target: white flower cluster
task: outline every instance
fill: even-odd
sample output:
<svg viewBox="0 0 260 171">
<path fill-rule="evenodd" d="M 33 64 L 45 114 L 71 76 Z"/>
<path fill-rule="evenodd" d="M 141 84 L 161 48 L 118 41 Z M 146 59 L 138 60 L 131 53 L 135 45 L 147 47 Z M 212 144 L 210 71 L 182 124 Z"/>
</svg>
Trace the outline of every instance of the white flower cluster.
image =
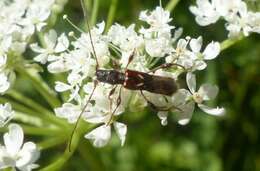
<svg viewBox="0 0 260 171">
<path fill-rule="evenodd" d="M 0 94 L 4 94 L 10 87 L 10 77 L 12 70 L 12 66 L 15 57 L 20 55 L 25 52 L 26 48 L 31 36 L 37 31 L 40 31 L 47 24 L 47 20 L 51 13 L 52 7 L 56 0 L 1 0 L 0 3 Z M 37 167 L 37 165 L 33 164 L 39 157 L 39 152 L 37 149 L 35 144 L 31 142 L 27 142 L 22 147 L 24 135 L 22 128 L 16 124 L 9 124 L 9 133 L 4 133 L 4 146 L 0 145 L 0 170 L 10 167 L 14 169 L 17 168 L 24 171 L 29 171 Z M 6 103 L 7 104 L 0 104 L 0 127 L 5 126 L 7 122 L 11 120 L 14 116 L 14 112 L 10 104 Z"/>
<path fill-rule="evenodd" d="M 4 134 L 3 139 L 4 145 L 0 145 L 0 170 L 7 168 L 11 168 L 16 169 L 23 171 L 30 171 L 33 169 L 38 167 L 39 166 L 33 163 L 39 158 L 40 153 L 36 146 L 36 144 L 32 142 L 27 142 L 23 144 L 24 136 L 23 129 L 17 124 L 11 124 L 7 127 L 9 127 L 9 132 Z M 14 117 L 14 112 L 11 107 L 11 106 L 8 102 L 4 105 L 0 104 L 0 127 L 2 127 Z"/>
<path fill-rule="evenodd" d="M 30 171 L 33 169 L 38 167 L 38 165 L 33 163 L 39 158 L 40 154 L 36 146 L 37 145 L 32 142 L 27 142 L 23 144 L 24 136 L 24 134 L 22 128 L 17 124 L 10 124 L 9 127 L 9 132 L 4 134 L 3 138 L 4 140 L 4 145 L 3 147 L 0 143 L 0 169 L 10 168 L 10 167 L 14 169 L 16 168 L 22 171 Z"/>
<path fill-rule="evenodd" d="M 92 140 L 95 147 L 101 147 L 107 144 L 111 136 L 111 126 L 112 124 L 123 145 L 127 131 L 127 126 L 117 121 L 120 115 L 124 113 L 126 109 L 130 107 L 129 103 L 136 103 L 145 105 L 152 104 L 162 107 L 167 108 L 167 110 L 159 111 L 158 115 L 163 125 L 167 124 L 167 116 L 168 112 L 173 112 L 177 117 L 179 123 L 183 125 L 188 123 L 192 115 L 194 108 L 196 102 L 203 111 L 209 114 L 216 115 L 220 115 L 224 113 L 224 108 L 211 108 L 202 103 L 205 101 L 214 99 L 218 92 L 218 87 L 208 84 L 203 84 L 196 92 L 196 82 L 194 72 L 198 70 L 204 70 L 207 66 L 206 61 L 216 58 L 220 51 L 220 46 L 218 42 L 211 42 L 202 51 L 202 37 L 194 38 L 189 37 L 180 38 L 183 29 L 176 29 L 172 37 L 172 32 L 175 27 L 168 24 L 172 20 L 169 12 L 158 6 L 153 12 L 143 11 L 140 15 L 140 20 L 144 21 L 149 27 L 141 27 L 137 32 L 134 23 L 128 27 L 117 24 L 112 25 L 107 34 L 104 33 L 104 21 L 91 29 L 92 43 L 90 39 L 89 33 L 81 33 L 79 38 L 74 37 L 73 33 L 68 34 L 76 39 L 70 43 L 64 34 L 58 37 L 54 30 L 50 30 L 44 37 L 48 45 L 46 49 L 41 48 L 35 44 L 31 46 L 33 50 L 39 54 L 34 60 L 43 63 L 48 62 L 48 70 L 52 73 L 60 73 L 64 72 L 68 73 L 67 82 L 56 82 L 55 91 L 62 92 L 69 91 L 70 95 L 69 100 L 60 107 L 55 109 L 55 112 L 58 117 L 66 118 L 69 123 L 75 123 L 82 112 L 84 120 L 91 123 L 95 123 L 99 126 L 85 135 L 85 138 Z M 138 71 L 148 72 L 152 75 L 159 75 L 163 77 L 171 77 L 177 81 L 180 74 L 185 73 L 189 90 L 184 89 L 180 89 L 172 96 L 166 96 L 158 94 L 146 92 L 143 94 L 138 91 L 127 90 L 120 85 L 116 86 L 100 82 L 96 83 L 96 69 L 97 63 L 93 55 L 96 54 L 99 66 L 98 67 L 112 70 L 116 69 L 124 71 L 125 68 Z M 172 68 L 165 67 L 161 67 L 160 63 L 172 65 Z M 88 97 L 91 97 L 90 103 L 85 107 Z M 128 66 L 129 59 L 133 53 L 133 58 Z M 93 42 L 95 52 L 91 45 Z"/>
<path fill-rule="evenodd" d="M 229 32 L 229 37 L 236 37 L 242 34 L 247 37 L 251 32 L 260 33 L 260 12 L 256 12 L 248 11 L 247 6 L 245 2 L 241 0 L 205 0 L 197 0 L 196 2 L 196 6 L 192 6 L 191 5 L 190 10 L 196 17 L 196 21 L 199 25 L 204 26 L 206 26 L 212 24 L 216 22 L 222 17 L 227 22 L 225 26 L 226 28 Z"/>
<path fill-rule="evenodd" d="M 35 30 L 39 31 L 47 24 L 46 21 L 50 15 L 51 11 L 51 7 L 55 0 L 12 0 L 14 1 L 8 0 L 1 0 L 0 3 L 0 93 L 4 93 L 9 88 L 10 84 L 9 77 L 10 72 L 10 68 L 7 63 L 12 60 L 13 56 L 22 54 L 25 50 L 31 36 L 35 31 Z"/>
</svg>

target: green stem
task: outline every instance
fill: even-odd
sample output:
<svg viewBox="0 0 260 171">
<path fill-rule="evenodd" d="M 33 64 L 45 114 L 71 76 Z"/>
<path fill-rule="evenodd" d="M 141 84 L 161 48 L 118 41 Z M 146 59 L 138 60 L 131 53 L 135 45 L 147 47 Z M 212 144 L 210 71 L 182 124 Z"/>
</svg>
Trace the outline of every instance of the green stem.
<svg viewBox="0 0 260 171">
<path fill-rule="evenodd" d="M 105 168 L 101 160 L 93 146 L 88 142 L 86 141 L 84 141 L 79 144 L 78 152 L 83 159 L 87 162 L 86 165 L 91 169 L 89 170 L 101 171 L 105 170 Z M 90 154 L 92 155 L 89 155 Z"/>
<path fill-rule="evenodd" d="M 66 150 L 63 155 L 58 158 L 60 159 L 55 160 L 53 163 L 42 169 L 39 170 L 42 171 L 54 171 L 61 170 L 61 168 L 68 160 L 72 155 L 74 151 L 72 152 L 73 151 L 69 152 L 68 150 Z"/>
<path fill-rule="evenodd" d="M 78 144 L 79 144 L 80 138 L 83 133 L 84 132 L 88 132 L 94 125 L 88 125 L 85 127 L 84 128 L 80 121 L 78 127 L 75 131 L 75 133 L 74 137 L 71 141 L 71 146 L 67 145 L 65 151 L 62 156 L 58 157 L 60 158 L 54 161 L 54 162 L 39 171 L 51 171 L 60 170 L 63 166 L 69 159 L 73 154 L 77 148 Z M 80 129 L 81 128 L 83 129 Z"/>
<path fill-rule="evenodd" d="M 165 9 L 169 11 L 175 10 L 174 9 L 179 2 L 181 0 L 172 0 L 167 4 Z"/>
<path fill-rule="evenodd" d="M 18 103 L 6 98 L 2 97 L 0 97 L 0 103 L 5 103 L 7 102 L 11 104 L 14 110 L 19 111 L 23 113 L 27 114 L 34 117 L 39 116 L 38 118 L 41 119 L 45 120 L 46 122 L 50 124 L 53 123 L 56 125 L 66 128 L 67 124 L 58 118 L 54 116 L 48 115 L 43 114 L 37 111 L 35 111 L 29 108 L 28 107 Z"/>
<path fill-rule="evenodd" d="M 50 105 L 50 106 L 54 108 L 60 106 L 61 104 L 59 100 L 57 99 L 56 95 L 53 90 L 52 91 L 50 87 L 48 87 L 48 85 L 42 80 L 38 74 L 34 74 L 30 72 L 24 68 L 19 66 L 18 65 L 15 69 L 22 75 L 25 77 L 26 77 L 31 81 L 33 85 L 36 89 L 46 100 Z"/>
<path fill-rule="evenodd" d="M 34 110 L 40 113 L 43 113 L 48 116 L 45 117 L 48 117 L 53 121 L 58 124 L 64 126 L 65 128 L 67 124 L 62 120 L 56 117 L 54 113 L 45 108 L 31 99 L 18 92 L 14 90 L 10 90 L 12 91 L 8 92 L 8 95 L 16 100 L 19 100 L 17 101 L 21 102 L 29 107 Z"/>
<path fill-rule="evenodd" d="M 240 41 L 245 37 L 241 36 L 237 38 L 224 40 L 225 41 L 221 42 L 221 46 L 220 44 L 221 48 L 221 51 L 225 50 L 235 44 Z"/>
<path fill-rule="evenodd" d="M 18 124 L 21 125 L 23 129 L 26 134 L 35 135 L 50 136 L 56 136 L 56 135 L 61 133 L 61 130 L 51 128 L 47 127 L 42 128 L 30 126 L 22 124 Z"/>
<path fill-rule="evenodd" d="M 38 146 L 40 150 L 45 150 L 49 148 L 51 148 L 55 146 L 59 145 L 65 142 L 66 140 L 66 136 L 58 136 L 56 137 L 51 137 L 46 140 L 44 140 L 39 143 L 37 143 L 37 147 Z"/>
<path fill-rule="evenodd" d="M 94 26 L 96 24 L 98 11 L 99 5 L 99 0 L 94 0 L 93 9 L 91 16 L 90 25 L 90 26 Z"/>
<path fill-rule="evenodd" d="M 37 103 L 33 100 L 29 98 L 15 90 L 11 90 L 7 92 L 7 96 L 8 95 L 14 99 L 20 102 L 37 111 L 46 113 L 50 114 L 51 113 L 53 113 L 47 109 L 38 103 Z"/>
<path fill-rule="evenodd" d="M 114 19 L 115 14 L 117 6 L 118 0 L 112 0 L 109 11 L 107 20 L 106 25 L 105 32 L 107 32 L 112 24 Z"/>
</svg>

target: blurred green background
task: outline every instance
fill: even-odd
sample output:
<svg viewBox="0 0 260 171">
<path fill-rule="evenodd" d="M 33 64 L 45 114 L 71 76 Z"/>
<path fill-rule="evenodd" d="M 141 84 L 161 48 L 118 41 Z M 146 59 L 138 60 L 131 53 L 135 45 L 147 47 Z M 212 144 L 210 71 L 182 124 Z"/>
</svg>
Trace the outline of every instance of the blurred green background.
<svg viewBox="0 0 260 171">
<path fill-rule="evenodd" d="M 223 170 L 228 171 L 234 170 L 251 171 L 260 170 L 260 141 L 259 139 L 260 119 L 260 35 L 253 34 L 220 53 L 217 59 L 208 62 L 208 67 L 205 72 L 197 72 L 198 85 L 204 82 L 208 82 L 219 85 L 220 90 L 218 99 L 211 104 L 225 107 L 227 112 L 225 116 L 220 118 L 207 115 L 197 108 L 190 123 L 186 126 L 180 126 L 170 116 L 168 125 L 164 127 L 160 125 L 159 118 L 148 108 L 143 111 L 134 112 L 124 116 L 121 120 L 128 125 L 128 132 L 125 146 L 121 147 L 119 141 L 115 135 L 106 147 L 99 149 L 94 148 L 88 141 L 82 138 L 78 150 L 67 163 L 62 170 L 67 171 L 72 170 L 83 171 L 87 170 L 96 171 L 111 170 L 120 171 L 144 171 L 148 170 L 161 171 L 219 171 Z M 224 22 L 220 21 L 214 25 L 203 27 L 198 26 L 195 22 L 194 16 L 189 12 L 188 8 L 195 1 L 181 0 L 173 11 L 170 12 L 173 19 L 172 24 L 178 27 L 183 27 L 184 31 L 183 37 L 189 35 L 193 37 L 203 36 L 205 45 L 213 40 L 221 42 L 226 39 L 227 35 L 224 26 Z M 151 10 L 160 4 L 158 0 L 118 0 L 115 15 L 115 21 L 126 26 L 135 22 L 139 23 L 138 18 L 139 11 L 147 9 Z M 70 0 L 66 6 L 64 11 L 55 25 L 57 32 L 68 32 L 74 29 L 61 18 L 65 12 L 75 24 L 81 25 L 83 19 L 81 6 L 79 0 Z M 115 0 L 100 0 L 99 3 L 97 22 L 106 21 L 110 5 Z M 65 145 L 58 148 L 60 153 L 57 153 L 57 148 L 50 149 L 42 153 L 40 163 L 41 166 L 48 164 L 52 159 L 52 157 L 57 157 L 63 152 Z M 255 4 L 248 2 L 252 10 L 260 10 L 260 1 Z M 162 0 L 163 7 L 169 2 L 165 0 Z M 91 13 L 91 4 L 88 4 L 89 12 Z"/>
</svg>

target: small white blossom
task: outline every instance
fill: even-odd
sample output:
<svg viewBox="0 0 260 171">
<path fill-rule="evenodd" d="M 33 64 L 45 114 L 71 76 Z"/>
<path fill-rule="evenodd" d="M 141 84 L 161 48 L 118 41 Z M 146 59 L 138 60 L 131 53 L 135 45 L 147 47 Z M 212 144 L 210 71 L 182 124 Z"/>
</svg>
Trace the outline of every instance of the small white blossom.
<svg viewBox="0 0 260 171">
<path fill-rule="evenodd" d="M 240 7 L 237 12 L 237 15 L 233 15 L 228 18 L 228 24 L 227 22 L 226 28 L 229 32 L 229 37 L 235 37 L 239 36 L 240 33 L 243 33 L 243 35 L 248 36 L 251 31 L 252 33 L 252 28 L 249 22 L 250 20 L 250 16 L 247 10 L 247 6 L 246 3 L 242 2 L 241 1 Z"/>
<path fill-rule="evenodd" d="M 196 17 L 196 21 L 199 25 L 204 26 L 214 23 L 218 20 L 220 16 L 218 12 L 217 13 L 215 4 L 216 5 L 214 0 L 210 3 L 209 0 L 197 0 L 196 3 L 197 6 L 192 6 L 191 5 L 190 10 Z"/>
<path fill-rule="evenodd" d="M 179 121 L 180 124 L 187 124 L 191 118 L 194 108 L 195 103 L 197 103 L 199 108 L 205 112 L 212 115 L 216 115 L 218 116 L 223 115 L 225 111 L 224 108 L 212 108 L 205 105 L 202 103 L 205 101 L 211 100 L 215 98 L 218 92 L 218 88 L 219 87 L 208 84 L 204 84 L 200 87 L 198 91 L 196 91 L 196 80 L 195 75 L 191 73 L 187 73 L 186 78 L 187 83 L 189 90 L 189 91 L 185 89 L 181 89 L 175 94 L 173 98 L 177 99 L 177 97 L 181 97 L 182 95 L 182 99 L 186 99 L 185 100 L 182 106 L 178 105 L 178 106 L 181 110 L 180 115 L 181 119 Z"/>
<path fill-rule="evenodd" d="M 70 103 L 65 103 L 61 106 L 63 107 L 55 108 L 54 112 L 55 111 L 56 116 L 58 116 L 58 117 L 67 119 L 69 123 L 75 123 L 77 120 L 79 116 L 82 109 L 79 105 L 75 105 Z"/>
<path fill-rule="evenodd" d="M 193 68 L 193 70 L 201 70 L 205 69 L 207 65 L 204 60 L 211 60 L 217 57 L 220 52 L 220 44 L 217 42 L 212 42 L 206 46 L 205 50 L 201 53 L 200 51 L 202 46 L 202 37 L 198 37 L 197 39 L 191 39 L 189 44 L 192 51 L 191 50 L 190 56 L 195 56 L 191 58 L 194 59 Z"/>
<path fill-rule="evenodd" d="M 8 103 L 3 104 L 5 105 L 1 104 L 0 105 L 0 127 L 6 126 L 5 125 L 6 123 L 12 119 L 14 115 L 14 111 L 12 111 L 12 108 L 10 104 Z"/>
<path fill-rule="evenodd" d="M 7 91 L 10 86 L 10 81 L 9 83 L 8 78 L 6 74 L 4 73 L 0 73 L 0 93 L 3 93 Z"/>
<path fill-rule="evenodd" d="M 47 34 L 44 35 L 44 42 L 46 46 L 47 47 L 43 48 L 40 47 L 36 44 L 31 44 L 31 49 L 35 52 L 40 53 L 39 55 L 34 58 L 34 60 L 43 64 L 44 64 L 47 62 L 48 58 L 50 58 L 57 53 L 63 52 L 64 51 L 68 48 L 69 44 L 69 42 L 65 34 L 63 34 L 59 37 L 57 39 L 57 34 L 54 30 L 50 30 Z"/>
<path fill-rule="evenodd" d="M 174 28 L 174 26 L 171 26 L 167 23 L 171 22 L 172 19 L 170 17 L 170 12 L 165 10 L 161 7 L 156 7 L 156 9 L 148 14 L 148 11 L 142 11 L 140 14 L 139 19 L 146 22 L 150 25 L 150 28 L 146 29 L 142 28 L 140 32 L 144 33 L 145 37 L 149 37 L 152 35 L 148 35 L 155 32 L 156 32 L 160 35 L 162 35 L 166 33 L 168 34 L 170 31 L 170 30 Z"/>
<path fill-rule="evenodd" d="M 256 19 L 259 14 L 258 13 L 260 12 L 256 12 L 248 11 L 246 3 L 241 0 L 228 0 L 230 1 L 222 0 L 197 0 L 196 2 L 196 6 L 192 6 L 191 5 L 190 10 L 196 17 L 196 22 L 200 25 L 205 26 L 216 22 L 219 18 L 223 18 L 227 22 L 225 26 L 226 28 L 229 32 L 228 37 L 237 37 L 241 34 L 247 37 L 250 33 L 254 32 L 259 33 L 259 23 L 259 19 Z"/>
<path fill-rule="evenodd" d="M 96 147 L 104 147 L 109 141 L 111 137 L 111 126 L 109 125 L 101 125 L 93 130 L 87 134 L 85 136 L 86 139 L 89 139 L 93 141 L 93 145 Z M 125 141 L 125 137 L 127 132 L 127 128 L 125 124 L 118 122 L 114 122 L 113 125 L 116 132 L 121 142 L 122 147 L 123 146 Z"/>
<path fill-rule="evenodd" d="M 51 6 L 54 2 L 54 0 L 33 0 L 32 3 L 30 3 L 26 13 L 25 18 L 19 23 L 28 27 L 26 28 L 32 31 L 30 32 L 33 33 L 35 29 L 35 27 L 37 31 L 41 31 L 42 27 L 43 27 L 48 24 L 46 22 L 51 13 Z"/>
<path fill-rule="evenodd" d="M 4 146 L 0 145 L 0 169 L 2 169 L 12 167 L 13 169 L 17 168 L 18 170 L 25 171 L 30 171 L 34 169 L 38 167 L 38 165 L 33 163 L 38 159 L 40 154 L 39 151 L 36 146 L 35 143 L 31 142 L 27 142 L 23 144 L 24 136 L 23 130 L 22 129 L 19 125 L 15 124 L 10 124 L 9 127 L 9 132 L 4 134 L 3 138 L 4 140 Z"/>
</svg>

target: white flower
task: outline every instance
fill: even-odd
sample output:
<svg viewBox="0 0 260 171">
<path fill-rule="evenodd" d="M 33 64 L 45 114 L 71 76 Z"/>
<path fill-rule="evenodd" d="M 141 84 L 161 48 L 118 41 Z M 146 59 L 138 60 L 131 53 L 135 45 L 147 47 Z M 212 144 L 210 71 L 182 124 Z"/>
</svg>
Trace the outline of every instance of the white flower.
<svg viewBox="0 0 260 171">
<path fill-rule="evenodd" d="M 215 2 L 218 0 L 212 0 L 211 4 L 209 1 L 210 0 L 197 0 L 196 2 L 197 6 L 192 6 L 189 8 L 192 13 L 196 16 L 196 21 L 199 25 L 204 26 L 214 23 L 218 20 L 220 16 L 218 12 L 216 10 L 216 6 Z M 222 3 L 221 5 L 223 5 Z M 224 3 L 225 5 L 225 2 Z"/>
<path fill-rule="evenodd" d="M 135 29 L 135 25 L 133 24 L 132 24 L 128 27 L 127 28 L 118 24 L 113 24 L 109 30 L 107 35 L 110 42 L 119 47 L 122 54 L 121 57 L 120 64 L 122 64 L 121 68 L 122 67 L 123 68 L 127 65 L 129 57 L 136 49 L 140 49 L 143 46 L 144 42 L 143 37 L 137 34 L 134 29 Z M 135 57 L 131 63 L 130 69 L 136 62 L 138 57 L 135 53 Z"/>
<path fill-rule="evenodd" d="M 7 75 L 4 73 L 0 73 L 0 93 L 3 93 L 7 91 L 10 86 L 10 83 L 9 83 Z"/>
<path fill-rule="evenodd" d="M 82 108 L 81 109 L 80 105 L 76 105 L 69 103 L 65 103 L 61 106 L 63 107 L 55 108 L 54 110 L 57 117 L 58 115 L 58 117 L 67 119 L 69 123 L 75 123 L 77 120 L 81 112 Z"/>
<path fill-rule="evenodd" d="M 171 32 L 169 31 L 175 27 L 168 24 L 172 19 L 170 17 L 170 13 L 169 11 L 165 11 L 162 7 L 156 7 L 156 9 L 148 14 L 148 12 L 146 11 L 142 11 L 140 14 L 139 19 L 146 22 L 150 25 L 150 28 L 143 30 L 145 29 L 141 29 L 143 33 L 145 32 L 149 33 L 158 32 L 159 36 L 160 35 Z"/>
<path fill-rule="evenodd" d="M 104 32 L 105 24 L 106 23 L 102 22 L 98 24 L 97 25 L 97 26 L 91 29 L 91 33 L 92 39 L 96 54 L 98 62 L 99 62 L 100 66 L 104 66 L 105 65 L 109 62 L 109 58 L 110 54 L 108 47 L 108 43 L 106 39 L 102 34 Z M 83 51 L 85 51 L 85 53 L 92 53 L 94 56 L 94 54 L 91 43 L 89 33 L 82 33 L 80 37 L 74 42 L 72 42 L 72 46 L 73 45 L 75 49 L 79 49 Z"/>
<path fill-rule="evenodd" d="M 182 110 L 179 114 L 179 123 L 183 125 L 187 124 L 191 118 L 194 108 L 195 103 L 197 103 L 199 108 L 205 112 L 209 114 L 218 116 L 223 115 L 225 111 L 224 108 L 212 108 L 205 105 L 202 103 L 205 101 L 211 100 L 215 98 L 218 92 L 218 88 L 217 86 L 213 86 L 209 84 L 204 84 L 200 87 L 198 91 L 196 91 L 196 80 L 195 75 L 191 73 L 187 73 L 186 77 L 186 81 L 189 89 L 189 91 L 185 89 L 180 89 L 173 97 L 175 101 L 176 106 Z"/>
<path fill-rule="evenodd" d="M 1 104 L 0 105 L 0 127 L 6 126 L 5 125 L 6 123 L 12 119 L 14 115 L 14 111 L 12 111 L 12 108 L 10 104 L 8 103 L 3 104 L 5 105 Z"/>
<path fill-rule="evenodd" d="M 36 146 L 35 143 L 31 142 L 27 142 L 23 144 L 24 136 L 23 130 L 22 129 L 19 125 L 15 124 L 10 124 L 9 127 L 9 132 L 4 134 L 4 146 L 0 146 L 0 169 L 9 168 L 9 167 L 16 168 L 17 168 L 22 171 L 30 171 L 33 169 L 38 167 L 39 166 L 33 163 L 38 159 L 40 154 L 39 151 Z"/>
<path fill-rule="evenodd" d="M 252 32 L 259 33 L 260 35 L 260 12 L 252 13 L 254 12 L 249 12 L 249 24 L 250 24 L 252 28 Z"/>
<path fill-rule="evenodd" d="M 79 98 L 79 93 L 78 95 L 80 84 L 81 86 L 81 83 L 84 78 L 80 74 L 72 72 L 72 73 L 69 74 L 67 78 L 68 80 L 68 84 L 61 82 L 58 81 L 54 83 L 56 84 L 55 86 L 55 90 L 59 92 L 62 92 L 70 90 L 71 92 L 71 93 L 70 97 L 68 101 L 70 101 L 74 99 L 75 99 L 75 100 Z"/>
<path fill-rule="evenodd" d="M 127 28 L 123 26 L 118 24 L 113 24 L 109 30 L 107 35 L 109 39 L 114 45 L 119 46 L 119 47 L 123 52 L 126 51 L 126 52 L 133 51 L 134 49 L 141 48 L 139 47 L 143 44 L 143 40 L 142 37 L 137 34 L 134 29 L 135 29 L 135 25 L 133 24 L 128 27 Z"/>
<path fill-rule="evenodd" d="M 205 50 L 201 53 L 202 42 L 202 38 L 201 36 L 196 39 L 191 39 L 189 44 L 192 51 L 190 54 L 194 60 L 193 66 L 193 70 L 201 70 L 205 69 L 207 65 L 204 61 L 205 60 L 211 60 L 217 57 L 217 56 L 220 52 L 220 44 L 217 42 L 212 42 L 206 46 Z"/>
<path fill-rule="evenodd" d="M 245 2 L 241 2 L 241 3 L 238 10 L 236 15 L 232 15 L 232 16 L 228 18 L 228 24 L 227 22 L 226 28 L 229 32 L 229 37 L 235 37 L 242 33 L 245 35 L 243 36 L 248 36 L 251 31 L 252 33 L 252 27 L 251 27 L 249 22 L 250 20 L 250 16 L 247 10 L 247 6 Z"/>
<path fill-rule="evenodd" d="M 103 147 L 107 144 L 111 137 L 111 126 L 109 125 L 101 125 L 90 132 L 84 136 L 87 139 L 89 139 L 93 141 L 93 145 L 96 147 Z M 121 142 L 122 147 L 124 144 L 127 131 L 127 127 L 125 124 L 118 122 L 113 122 L 114 128 Z"/>
<path fill-rule="evenodd" d="M 225 26 L 226 28 L 229 32 L 228 37 L 236 37 L 243 33 L 244 36 L 248 36 L 251 32 L 254 32 L 259 33 L 259 19 L 257 19 L 259 14 L 247 10 L 247 6 L 245 2 L 241 0 L 228 0 L 230 1 L 222 0 L 196 0 L 197 6 L 192 6 L 191 5 L 190 10 L 196 17 L 196 22 L 200 25 L 205 26 L 214 23 L 221 17 L 227 22 Z"/>
<path fill-rule="evenodd" d="M 58 38 L 57 37 L 57 32 L 56 34 L 55 30 L 51 30 L 46 34 L 44 36 L 44 42 L 46 46 L 47 47 L 43 48 L 40 47 L 36 44 L 31 44 L 31 46 L 30 46 L 32 50 L 40 54 L 34 58 L 34 60 L 43 64 L 45 64 L 50 57 L 55 54 L 58 53 L 65 51 L 68 47 L 69 46 L 69 42 L 67 38 L 64 33 Z"/>
<path fill-rule="evenodd" d="M 167 54 L 170 54 L 173 50 L 171 43 L 171 39 L 170 39 L 163 37 L 158 37 L 160 38 L 152 39 L 146 39 L 145 42 L 145 49 L 148 54 L 152 57 L 163 57 Z"/>
<path fill-rule="evenodd" d="M 51 6 L 54 2 L 54 0 L 34 0 L 29 6 L 26 13 L 25 18 L 19 23 L 21 24 L 28 27 L 28 29 L 30 29 L 33 34 L 34 30 L 34 27 L 36 27 L 37 31 L 41 31 L 42 27 L 48 24 L 45 21 L 47 20 L 51 13 Z"/>
</svg>

